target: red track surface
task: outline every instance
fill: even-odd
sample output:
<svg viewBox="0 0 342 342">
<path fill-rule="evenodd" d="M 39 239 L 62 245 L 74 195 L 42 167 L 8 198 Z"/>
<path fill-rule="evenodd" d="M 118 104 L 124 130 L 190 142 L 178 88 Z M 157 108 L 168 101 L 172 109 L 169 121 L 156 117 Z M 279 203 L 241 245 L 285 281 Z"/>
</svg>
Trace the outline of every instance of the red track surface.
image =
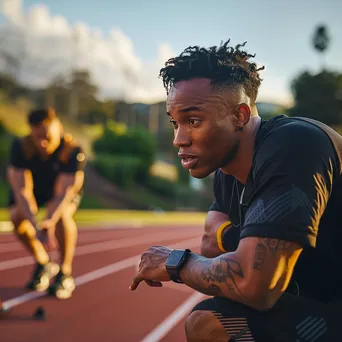
<svg viewBox="0 0 342 342">
<path fill-rule="evenodd" d="M 0 342 L 42 342 L 79 341 L 86 342 L 141 341 L 196 292 L 182 284 L 167 283 L 161 288 L 150 288 L 143 282 L 135 292 L 130 292 L 128 288 L 135 273 L 137 263 L 135 262 L 118 270 L 97 279 L 87 280 L 77 287 L 72 298 L 68 300 L 59 300 L 49 297 L 43 297 L 27 301 L 14 307 L 9 314 L 0 318 Z M 183 247 L 190 247 L 193 251 L 198 252 L 202 227 L 180 227 L 125 229 L 80 229 L 78 247 L 79 254 L 74 259 L 74 274 L 75 278 L 95 270 L 102 270 L 103 267 L 140 254 L 152 245 L 161 245 Z M 27 293 L 23 288 L 32 270 L 32 265 L 19 265 L 29 255 L 11 234 L 0 234 L 0 296 L 3 302 Z M 191 310 L 187 307 L 185 312 L 164 337 L 151 339 L 147 341 L 180 342 L 185 341 L 184 328 L 184 317 Z M 46 321 L 33 320 L 32 314 L 38 306 L 43 306 L 46 313 Z M 17 259 L 19 263 L 11 268 L 7 261 Z M 91 252 L 87 246 L 96 244 Z M 192 240 L 191 247 L 185 240 Z"/>
</svg>

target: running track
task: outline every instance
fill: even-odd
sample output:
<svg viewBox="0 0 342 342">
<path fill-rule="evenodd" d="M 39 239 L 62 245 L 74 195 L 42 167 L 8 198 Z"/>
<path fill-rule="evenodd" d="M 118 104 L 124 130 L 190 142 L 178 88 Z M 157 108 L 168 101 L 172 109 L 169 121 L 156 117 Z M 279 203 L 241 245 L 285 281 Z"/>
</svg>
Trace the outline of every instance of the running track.
<svg viewBox="0 0 342 342">
<path fill-rule="evenodd" d="M 151 288 L 142 282 L 136 291 L 130 292 L 128 288 L 134 275 L 141 253 L 153 245 L 163 245 L 178 248 L 189 248 L 198 253 L 203 226 L 162 226 L 154 227 L 102 229 L 88 228 L 79 230 L 78 245 L 74 262 L 74 275 L 76 279 L 77 287 L 72 298 L 68 300 L 60 300 L 24 290 L 23 285 L 27 280 L 32 270 L 32 259 L 16 240 L 13 234 L 6 233 L 0 234 L 0 295 L 5 305 L 13 307 L 11 312 L 5 316 L 0 317 L 0 342 L 70 342 L 78 341 L 87 342 L 107 341 L 138 342 L 179 342 L 186 341 L 184 333 L 184 319 L 194 305 L 206 297 L 183 285 L 165 282 L 163 288 Z M 31 316 L 38 306 L 43 306 L 46 313 L 46 321 L 35 321 Z M 57 258 L 56 254 L 51 257 Z"/>
</svg>

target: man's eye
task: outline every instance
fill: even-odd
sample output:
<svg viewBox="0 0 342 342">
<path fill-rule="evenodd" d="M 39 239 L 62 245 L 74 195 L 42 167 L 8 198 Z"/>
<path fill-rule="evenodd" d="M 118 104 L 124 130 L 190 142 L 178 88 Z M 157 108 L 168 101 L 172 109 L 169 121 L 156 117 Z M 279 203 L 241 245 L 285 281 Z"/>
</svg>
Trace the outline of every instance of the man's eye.
<svg viewBox="0 0 342 342">
<path fill-rule="evenodd" d="M 189 121 L 190 125 L 194 126 L 198 126 L 200 124 L 200 120 L 196 119 L 189 119 Z"/>
<path fill-rule="evenodd" d="M 170 119 L 170 123 L 174 126 L 176 126 L 176 121 L 172 119 Z"/>
</svg>

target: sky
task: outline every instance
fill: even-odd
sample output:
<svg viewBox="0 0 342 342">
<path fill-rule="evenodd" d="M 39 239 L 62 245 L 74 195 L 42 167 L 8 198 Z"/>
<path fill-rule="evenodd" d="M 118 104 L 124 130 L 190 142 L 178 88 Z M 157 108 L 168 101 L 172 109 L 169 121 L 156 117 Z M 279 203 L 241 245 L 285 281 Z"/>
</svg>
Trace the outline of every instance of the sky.
<svg viewBox="0 0 342 342">
<path fill-rule="evenodd" d="M 128 101 L 143 102 L 149 103 L 165 99 L 165 93 L 158 75 L 160 69 L 168 58 L 179 54 L 186 46 L 195 45 L 207 47 L 219 44 L 230 38 L 233 45 L 247 41 L 246 49 L 251 53 L 256 54 L 255 61 L 266 68 L 261 74 L 263 80 L 259 93 L 259 101 L 270 101 L 283 104 L 290 104 L 292 100 L 290 83 L 299 72 L 306 70 L 317 72 L 321 66 L 321 57 L 312 49 L 311 38 L 317 24 L 327 24 L 331 39 L 331 43 L 325 57 L 325 64 L 328 68 L 342 72 L 342 0 L 289 0 L 285 1 L 255 0 L 244 1 L 222 0 L 178 0 L 168 1 L 148 0 L 144 1 L 132 0 L 47 0 L 43 1 L 31 0 L 0 0 L 0 9 L 2 16 L 0 23 L 0 48 L 7 49 L 21 58 L 19 77 L 23 82 L 35 87 L 43 86 L 59 73 L 66 75 L 72 66 L 88 68 L 103 97 L 122 97 Z M 0 67 L 6 67 L 2 61 Z"/>
</svg>

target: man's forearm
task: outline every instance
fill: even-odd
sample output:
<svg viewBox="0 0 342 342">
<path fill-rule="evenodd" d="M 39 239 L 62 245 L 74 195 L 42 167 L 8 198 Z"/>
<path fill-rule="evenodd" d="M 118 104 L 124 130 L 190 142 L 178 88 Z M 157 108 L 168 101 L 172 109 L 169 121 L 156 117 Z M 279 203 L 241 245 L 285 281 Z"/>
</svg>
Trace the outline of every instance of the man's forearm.
<svg viewBox="0 0 342 342">
<path fill-rule="evenodd" d="M 47 214 L 47 219 L 50 219 L 57 224 L 57 223 L 60 219 L 64 209 L 71 201 L 74 195 L 74 191 L 70 190 L 68 190 L 63 194 L 57 195 L 53 197 L 49 210 Z"/>
<path fill-rule="evenodd" d="M 242 266 L 234 253 L 227 253 L 213 259 L 209 259 L 196 254 L 191 254 L 186 264 L 180 272 L 180 277 L 185 284 L 202 293 L 212 296 L 222 296 L 241 303 L 247 302 L 241 290 L 241 287 L 245 280 Z"/>
</svg>

